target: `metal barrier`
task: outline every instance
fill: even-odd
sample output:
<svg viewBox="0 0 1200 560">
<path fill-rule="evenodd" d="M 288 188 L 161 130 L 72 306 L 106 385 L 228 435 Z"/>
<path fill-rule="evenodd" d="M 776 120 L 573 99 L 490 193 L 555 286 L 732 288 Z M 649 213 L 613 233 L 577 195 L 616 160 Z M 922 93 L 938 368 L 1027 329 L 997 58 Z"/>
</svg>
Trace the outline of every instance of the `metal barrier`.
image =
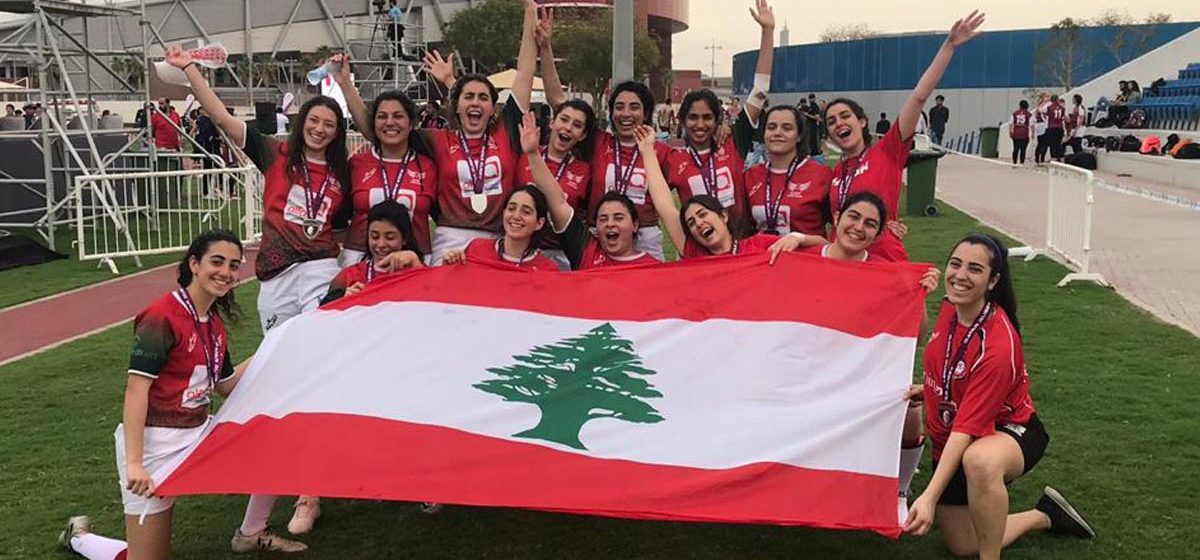
<svg viewBox="0 0 1200 560">
<path fill-rule="evenodd" d="M 1104 286 L 1109 286 L 1101 274 L 1089 271 L 1093 193 L 1096 182 L 1093 172 L 1053 161 L 1048 167 L 1049 183 L 1049 194 L 1046 250 L 1055 253 L 1076 271 L 1066 275 L 1057 285 L 1061 287 L 1075 280 L 1092 281 Z"/>
<path fill-rule="evenodd" d="M 75 178 L 74 217 L 79 260 L 98 260 L 116 273 L 115 257 L 130 257 L 184 251 L 195 236 L 205 231 L 220 228 L 232 230 L 246 243 L 257 242 L 261 234 L 263 177 L 255 167 L 221 169 L 107 173 L 102 175 L 82 175 Z"/>
</svg>

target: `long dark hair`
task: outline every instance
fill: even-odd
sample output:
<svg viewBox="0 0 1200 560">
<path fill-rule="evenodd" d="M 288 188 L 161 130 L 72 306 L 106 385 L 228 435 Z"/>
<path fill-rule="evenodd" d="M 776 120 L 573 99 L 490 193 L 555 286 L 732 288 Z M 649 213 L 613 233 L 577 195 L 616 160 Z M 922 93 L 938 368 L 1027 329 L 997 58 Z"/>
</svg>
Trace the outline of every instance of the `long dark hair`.
<svg viewBox="0 0 1200 560">
<path fill-rule="evenodd" d="M 241 241 L 237 235 L 231 231 L 224 229 L 215 229 L 202 233 L 194 238 L 178 266 L 177 283 L 180 287 L 185 289 L 193 282 L 193 274 L 190 268 L 191 259 L 201 262 L 212 244 L 220 242 L 228 242 L 238 247 L 239 252 L 244 251 Z M 232 287 L 225 295 L 216 299 L 210 311 L 227 320 L 236 320 L 240 315 L 240 309 L 235 300 Z"/>
<path fill-rule="evenodd" d="M 421 260 L 424 256 L 415 242 L 411 219 L 407 207 L 392 199 L 387 199 L 375 205 L 368 211 L 367 220 L 368 225 L 377 221 L 385 221 L 396 227 L 403 237 L 401 250 L 413 251 Z M 364 260 L 370 257 L 369 249 L 363 256 Z M 369 246 L 369 231 L 368 234 L 368 248 Z"/>
<path fill-rule="evenodd" d="M 682 100 L 677 117 L 681 127 L 686 120 L 686 116 L 690 111 L 693 104 L 700 102 L 706 103 L 713 113 L 715 118 L 715 123 L 718 127 L 723 123 L 724 113 L 721 102 L 714 92 L 706 88 L 688 92 Z M 710 136 L 710 143 L 715 142 Z"/>
<path fill-rule="evenodd" d="M 869 121 L 863 108 L 858 102 L 847 98 L 836 98 L 827 104 L 821 115 L 822 125 L 826 124 L 829 111 L 834 105 L 843 104 L 847 106 L 856 117 L 864 121 L 864 125 L 862 128 L 862 135 L 865 146 L 870 146 L 872 141 L 872 136 L 869 130 Z"/>
<path fill-rule="evenodd" d="M 386 90 L 379 93 L 373 101 L 370 110 L 373 144 L 377 151 L 382 155 L 382 147 L 378 135 L 374 134 L 374 121 L 382 104 L 388 101 L 395 101 L 400 103 L 410 122 L 409 146 L 414 152 L 429 157 L 433 157 L 433 153 L 425 141 L 423 136 L 417 132 L 420 124 L 420 116 L 414 101 L 402 91 L 396 90 Z"/>
<path fill-rule="evenodd" d="M 644 120 L 643 124 L 648 124 L 653 122 L 653 110 L 655 106 L 655 102 L 654 97 L 650 89 L 645 85 L 639 82 L 629 80 L 621 83 L 614 87 L 608 99 L 607 106 L 609 118 L 611 122 L 614 109 L 615 102 L 619 94 L 628 91 L 633 93 L 638 97 L 643 109 L 644 116 Z"/>
<path fill-rule="evenodd" d="M 463 76 L 456 81 L 450 93 L 450 120 L 453 128 L 461 129 L 462 124 L 459 119 L 458 112 L 460 98 L 466 85 L 473 82 L 478 82 L 484 84 L 487 88 L 494 107 L 498 102 L 498 94 L 496 88 L 486 75 L 475 73 L 471 73 Z M 494 109 L 492 114 L 486 116 L 490 123 L 495 113 Z"/>
<path fill-rule="evenodd" d="M 802 115 L 799 109 L 791 105 L 775 105 L 768 109 L 765 114 L 761 117 L 762 126 L 764 131 L 767 123 L 771 115 L 776 112 L 785 112 L 790 113 L 793 117 L 797 127 L 798 137 L 796 145 L 797 155 L 805 155 L 809 154 L 807 127 L 811 125 L 807 121 Z"/>
<path fill-rule="evenodd" d="M 1008 251 L 1000 241 L 990 235 L 982 233 L 971 233 L 955 244 L 954 249 L 965 243 L 984 247 L 990 255 L 991 278 L 998 278 L 995 286 L 985 294 L 985 299 L 1002 308 L 1019 335 L 1021 331 L 1017 314 L 1017 302 L 1012 284 L 1011 273 L 1008 262 Z"/>
<path fill-rule="evenodd" d="M 591 105 L 580 99 L 572 99 L 560 103 L 554 110 L 553 117 L 557 118 L 565 109 L 571 109 L 583 113 L 585 118 L 583 138 L 576 145 L 573 151 L 575 157 L 582 161 L 590 161 L 594 148 L 597 118 L 595 112 Z"/>
<path fill-rule="evenodd" d="M 339 184 L 347 200 L 351 184 L 347 140 L 347 126 L 340 107 L 334 99 L 326 96 L 317 96 L 304 103 L 300 108 L 297 118 L 298 126 L 293 126 L 287 141 L 287 173 L 290 180 L 297 184 L 303 181 L 300 170 L 306 165 L 305 155 L 304 126 L 311 110 L 317 106 L 326 107 L 334 113 L 337 124 L 335 138 L 326 146 L 324 157 L 330 171 Z"/>
<path fill-rule="evenodd" d="M 691 234 L 685 216 L 688 209 L 693 205 L 699 205 L 712 212 L 727 218 L 726 222 L 732 238 L 736 240 L 746 238 L 752 234 L 738 218 L 727 210 L 716 197 L 708 194 L 699 194 L 689 198 L 681 204 L 679 215 L 680 225 L 688 238 Z"/>
<path fill-rule="evenodd" d="M 506 208 L 516 194 L 521 193 L 526 193 L 530 195 L 534 202 L 536 217 L 545 221 L 543 226 L 535 231 L 531 239 L 530 246 L 530 250 L 534 249 L 541 245 L 541 241 L 546 229 L 545 224 L 550 224 L 549 207 L 548 201 L 545 195 L 539 188 L 532 184 L 526 184 L 510 192 L 504 202 L 502 208 Z"/>
</svg>

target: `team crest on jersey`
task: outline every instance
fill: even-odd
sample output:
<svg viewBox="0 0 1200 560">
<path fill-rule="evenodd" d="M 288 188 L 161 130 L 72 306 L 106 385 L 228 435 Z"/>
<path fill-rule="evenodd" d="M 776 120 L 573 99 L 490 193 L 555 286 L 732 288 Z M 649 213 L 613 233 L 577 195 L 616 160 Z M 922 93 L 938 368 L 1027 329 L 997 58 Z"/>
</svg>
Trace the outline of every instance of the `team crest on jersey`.
<svg viewBox="0 0 1200 560">
<path fill-rule="evenodd" d="M 190 337 L 188 342 L 187 351 L 189 353 L 193 352 L 195 348 L 197 341 L 197 335 L 194 331 Z"/>
<path fill-rule="evenodd" d="M 870 160 L 866 160 L 861 162 L 854 172 L 853 177 L 856 178 L 869 171 Z M 842 177 L 838 176 L 835 176 L 832 182 L 835 187 L 840 187 L 843 181 Z"/>
<path fill-rule="evenodd" d="M 811 187 L 811 180 L 810 182 L 800 183 L 802 184 L 789 183 L 788 188 L 789 194 L 796 194 L 801 195 Z"/>
</svg>

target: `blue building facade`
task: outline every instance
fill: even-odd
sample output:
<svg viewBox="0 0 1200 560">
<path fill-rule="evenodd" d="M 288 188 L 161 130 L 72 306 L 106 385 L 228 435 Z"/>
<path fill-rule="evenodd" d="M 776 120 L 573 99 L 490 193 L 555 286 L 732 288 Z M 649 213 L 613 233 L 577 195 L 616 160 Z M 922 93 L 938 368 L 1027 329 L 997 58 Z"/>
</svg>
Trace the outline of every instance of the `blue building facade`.
<svg viewBox="0 0 1200 560">
<path fill-rule="evenodd" d="M 892 36 L 850 41 L 798 45 L 776 49 L 771 85 L 771 93 L 848 92 L 912 89 L 945 39 L 945 33 Z M 943 89 L 998 88 L 1027 88 L 1058 85 L 1059 79 L 1038 68 L 1037 55 L 1039 48 L 1052 38 L 1050 29 L 987 32 L 965 45 L 955 56 L 939 86 Z M 1086 27 L 1079 29 L 1076 60 L 1073 66 L 1072 85 L 1077 86 L 1093 79 L 1200 26 L 1200 21 L 1123 27 L 1115 26 Z M 747 51 L 733 56 L 734 92 L 739 95 L 747 95 L 752 85 L 758 51 Z M 1114 52 L 1113 45 L 1124 42 L 1120 52 Z"/>
</svg>

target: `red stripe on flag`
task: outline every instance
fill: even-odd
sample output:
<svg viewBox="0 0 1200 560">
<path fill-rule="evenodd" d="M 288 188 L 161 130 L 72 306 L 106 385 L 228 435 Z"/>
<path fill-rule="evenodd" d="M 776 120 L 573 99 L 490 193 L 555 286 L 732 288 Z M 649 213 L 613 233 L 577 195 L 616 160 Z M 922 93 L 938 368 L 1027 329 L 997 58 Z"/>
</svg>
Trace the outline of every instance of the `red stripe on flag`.
<svg viewBox="0 0 1200 560">
<path fill-rule="evenodd" d="M 513 507 L 628 518 L 811 526 L 822 528 L 871 530 L 896 539 L 900 533 L 896 518 L 897 479 L 839 471 L 806 469 L 779 463 L 757 463 L 729 469 L 706 469 L 640 463 L 626 460 L 596 458 L 537 445 L 483 436 L 448 428 L 354 415 L 316 413 L 289 415 L 282 419 L 260 416 L 246 424 L 220 423 L 194 452 L 158 489 L 159 495 L 232 494 L 312 495 L 325 497 L 392 500 L 482 506 Z"/>
<path fill-rule="evenodd" d="M 917 284 L 927 265 L 850 263 L 809 254 L 783 254 L 774 266 L 768 266 L 766 254 L 705 259 L 660 265 L 610 269 L 601 268 L 579 273 L 534 272 L 476 264 L 455 265 L 419 269 L 374 283 L 367 290 L 329 305 L 322 309 L 335 310 L 399 301 L 423 301 L 520 310 L 558 316 L 602 320 L 645 321 L 673 319 L 700 321 L 711 319 L 801 322 L 833 329 L 864 338 L 885 334 L 907 337 L 916 337 L 926 294 Z"/>
</svg>

